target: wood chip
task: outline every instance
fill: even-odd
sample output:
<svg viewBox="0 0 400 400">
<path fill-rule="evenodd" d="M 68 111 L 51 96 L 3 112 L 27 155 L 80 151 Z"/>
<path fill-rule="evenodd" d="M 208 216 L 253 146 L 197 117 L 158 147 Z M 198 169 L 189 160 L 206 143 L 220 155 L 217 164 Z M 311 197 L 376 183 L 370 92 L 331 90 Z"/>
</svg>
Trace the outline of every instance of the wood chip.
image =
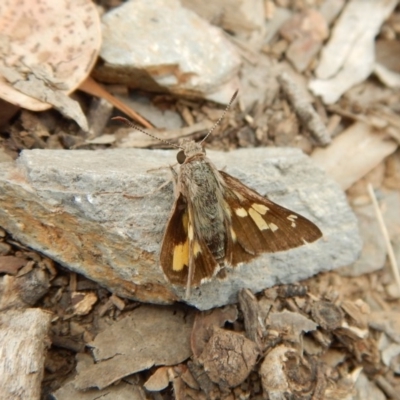
<svg viewBox="0 0 400 400">
<path fill-rule="evenodd" d="M 291 103 L 296 113 L 301 121 L 319 145 L 324 146 L 328 145 L 331 141 L 330 135 L 329 134 L 318 113 L 314 109 L 310 102 L 305 100 L 306 96 L 303 95 L 301 89 L 293 80 L 288 73 L 284 72 L 278 76 L 278 80 L 285 94 Z"/>
<path fill-rule="evenodd" d="M 0 376 L 1 398 L 6 399 L 15 399 L 18 392 L 17 397 L 27 399 L 39 399 L 41 396 L 41 386 L 44 370 L 44 359 L 46 352 L 46 339 L 50 326 L 52 315 L 50 313 L 37 309 L 15 310 L 10 310 L 6 312 L 0 313 L 0 340 L 2 351 L 2 355 L 0 358 L 0 369 L 2 372 Z"/>
<path fill-rule="evenodd" d="M 222 388 L 234 387 L 240 385 L 249 375 L 256 362 L 258 355 L 257 345 L 250 340 L 245 338 L 244 335 L 234 332 L 216 328 L 213 335 L 210 340 L 206 345 L 202 354 L 199 359 L 210 379 Z"/>
<path fill-rule="evenodd" d="M 388 139 L 384 133 L 380 133 L 370 126 L 361 122 L 357 122 L 351 126 L 339 136 L 334 139 L 329 147 L 325 149 L 316 148 L 312 154 L 312 159 L 332 177 L 345 190 L 379 164 L 386 157 L 396 151 L 398 145 L 395 141 Z"/>
</svg>

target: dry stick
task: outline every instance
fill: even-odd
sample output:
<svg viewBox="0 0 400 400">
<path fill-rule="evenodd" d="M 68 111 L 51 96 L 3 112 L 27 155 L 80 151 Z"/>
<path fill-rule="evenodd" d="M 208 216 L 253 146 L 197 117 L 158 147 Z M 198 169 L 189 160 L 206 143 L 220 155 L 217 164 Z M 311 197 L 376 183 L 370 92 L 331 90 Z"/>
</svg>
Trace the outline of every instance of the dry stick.
<svg viewBox="0 0 400 400">
<path fill-rule="evenodd" d="M 375 210 L 379 225 L 385 241 L 390 262 L 393 273 L 399 290 L 400 290 L 400 275 L 395 255 L 394 254 L 393 248 L 391 244 L 389 234 L 387 229 L 380 209 L 375 195 L 373 189 L 372 185 L 369 183 L 367 186 L 369 194 L 372 200 L 373 204 Z"/>
<path fill-rule="evenodd" d="M 326 128 L 319 115 L 315 110 L 310 102 L 306 99 L 302 90 L 287 72 L 282 72 L 277 78 L 282 89 L 293 107 L 295 112 L 301 121 L 316 141 L 322 146 L 326 146 L 331 142 L 331 138 Z"/>
</svg>

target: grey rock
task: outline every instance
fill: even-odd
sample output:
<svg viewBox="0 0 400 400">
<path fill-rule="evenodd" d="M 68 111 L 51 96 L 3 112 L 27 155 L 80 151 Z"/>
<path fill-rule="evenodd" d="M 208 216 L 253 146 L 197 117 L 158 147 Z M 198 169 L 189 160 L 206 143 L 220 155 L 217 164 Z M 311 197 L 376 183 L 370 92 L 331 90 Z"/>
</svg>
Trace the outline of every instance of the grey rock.
<svg viewBox="0 0 400 400">
<path fill-rule="evenodd" d="M 254 31 L 258 31 L 262 32 L 263 25 L 265 24 L 265 6 L 263 0 L 221 0 L 217 2 L 206 2 L 199 0 L 180 0 L 183 6 L 193 11 L 204 19 L 215 25 L 221 26 L 225 30 L 234 34 L 244 39 L 249 39 L 249 37 Z"/>
<path fill-rule="evenodd" d="M 354 210 L 357 217 L 361 236 L 362 237 L 363 245 L 362 251 L 358 260 L 351 265 L 345 266 L 338 270 L 339 273 L 344 276 L 358 276 L 364 274 L 373 272 L 383 268 L 386 258 L 386 249 L 385 242 L 380 229 L 373 206 L 371 205 L 360 207 L 358 207 Z"/>
<path fill-rule="evenodd" d="M 132 149 L 116 149 L 99 151 L 24 150 L 17 163 L 3 163 L 0 172 L 0 224 L 18 240 L 58 261 L 63 265 L 96 281 L 120 296 L 147 302 L 168 303 L 184 299 L 185 288 L 170 286 L 160 269 L 158 257 L 164 230 L 174 199 L 172 183 L 155 192 L 170 176 L 168 165 L 175 163 L 176 151 Z M 193 291 L 187 302 L 203 310 L 235 302 L 240 288 L 248 288 L 254 292 L 279 284 L 296 282 L 318 273 L 351 264 L 357 259 L 361 246 L 356 218 L 348 205 L 343 191 L 300 150 L 289 148 L 257 148 L 240 150 L 227 153 L 208 151 L 208 156 L 217 166 L 272 200 L 309 218 L 319 226 L 325 236 L 318 241 L 289 251 L 263 255 L 248 264 L 227 271 L 225 279 L 216 278 Z M 146 194 L 153 191 L 153 195 L 138 197 Z"/>
<path fill-rule="evenodd" d="M 358 220 L 359 228 L 363 244 L 362 251 L 359 258 L 353 264 L 339 269 L 338 272 L 344 276 L 358 276 L 364 274 L 373 272 L 383 268 L 385 265 L 387 257 L 387 249 L 381 228 L 378 222 L 375 210 L 372 205 L 365 205 L 363 206 L 354 206 L 354 211 Z M 378 200 L 380 204 L 383 218 L 390 237 L 397 263 L 400 265 L 400 232 L 399 228 L 400 224 L 400 194 L 398 191 L 385 190 L 377 192 Z"/>
<path fill-rule="evenodd" d="M 105 63 L 95 69 L 95 76 L 101 80 L 114 83 L 118 82 L 149 91 L 167 91 L 182 95 L 203 96 L 226 104 L 237 87 L 237 75 L 240 65 L 240 58 L 233 46 L 224 36 L 223 31 L 211 25 L 193 12 L 183 7 L 178 0 L 136 0 L 126 2 L 105 14 L 102 19 L 102 32 L 103 42 L 100 54 Z"/>
</svg>

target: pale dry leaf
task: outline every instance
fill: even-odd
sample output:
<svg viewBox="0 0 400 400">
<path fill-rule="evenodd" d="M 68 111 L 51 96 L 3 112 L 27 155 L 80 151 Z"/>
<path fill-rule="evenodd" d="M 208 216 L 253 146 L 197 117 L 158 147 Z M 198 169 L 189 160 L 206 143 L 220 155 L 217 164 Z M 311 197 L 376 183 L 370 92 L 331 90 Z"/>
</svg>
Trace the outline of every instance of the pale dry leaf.
<svg viewBox="0 0 400 400">
<path fill-rule="evenodd" d="M 51 82 L 51 76 L 46 74 L 41 66 L 36 66 L 28 73 L 20 74 L 17 69 L 12 70 L 0 64 L 0 73 L 16 89 L 25 94 L 51 105 L 58 110 L 64 115 L 76 121 L 79 126 L 86 132 L 88 129 L 88 124 L 85 116 L 78 102 L 70 98 L 67 94 L 63 92 L 64 86 L 61 82 L 59 87 L 57 87 L 54 82 Z"/>
<path fill-rule="evenodd" d="M 156 370 L 144 384 L 144 387 L 149 391 L 160 391 L 164 389 L 168 386 L 170 381 L 168 373 L 168 367 L 161 367 Z"/>
<path fill-rule="evenodd" d="M 303 332 L 307 332 L 316 330 L 318 326 L 315 322 L 309 319 L 298 313 L 285 310 L 280 312 L 271 313 L 268 318 L 267 323 L 268 329 L 276 330 L 282 334 L 286 339 L 297 342 L 300 341 L 300 336 Z"/>
<path fill-rule="evenodd" d="M 98 299 L 95 293 L 91 292 L 86 293 L 82 292 L 74 292 L 71 297 L 71 300 L 73 304 L 73 309 L 74 315 L 87 315 L 91 310 L 93 306 L 97 301 Z"/>
<path fill-rule="evenodd" d="M 75 387 L 85 390 L 94 386 L 101 389 L 110 385 L 120 379 L 137 372 L 151 367 L 155 365 L 176 365 L 191 356 L 190 343 L 190 334 L 193 323 L 193 313 L 183 311 L 177 307 L 159 307 L 143 305 L 128 314 L 121 320 L 111 325 L 97 336 L 93 342 L 89 344 L 93 349 L 93 353 L 96 363 L 84 370 L 80 371 L 75 380 Z"/>
<path fill-rule="evenodd" d="M 387 134 L 378 131 L 368 124 L 361 122 L 356 122 L 334 139 L 329 147 L 323 149 L 319 148 L 315 149 L 311 156 L 318 166 L 325 170 L 341 187 L 344 191 L 374 168 L 388 156 L 396 150 L 398 146 L 396 142 L 387 138 Z"/>
<path fill-rule="evenodd" d="M 76 1 L 72 0 L 23 0 L 16 2 L 8 0 L 0 2 L 0 57 L 2 66 L 15 71 L 17 76 L 22 75 L 24 80 L 29 80 L 33 75 L 39 80 L 51 91 L 67 95 L 77 88 L 90 72 L 97 58 L 101 43 L 101 35 L 99 15 L 93 2 L 89 0 Z M 18 90 L 0 73 L 0 97 L 13 104 L 17 104 L 25 108 L 35 111 L 45 110 L 51 107 L 49 99 L 37 99 Z M 39 66 L 43 74 L 36 72 Z"/>
<path fill-rule="evenodd" d="M 111 144 L 115 142 L 116 140 L 116 139 L 115 135 L 107 134 L 105 134 L 90 140 L 86 140 L 85 143 L 86 144 Z"/>
<path fill-rule="evenodd" d="M 264 390 L 273 398 L 282 398 L 278 396 L 282 393 L 287 392 L 289 388 L 287 377 L 285 371 L 285 363 L 287 360 L 287 355 L 289 355 L 296 352 L 292 349 L 283 345 L 279 345 L 272 349 L 266 356 L 261 365 L 260 374 Z"/>
</svg>

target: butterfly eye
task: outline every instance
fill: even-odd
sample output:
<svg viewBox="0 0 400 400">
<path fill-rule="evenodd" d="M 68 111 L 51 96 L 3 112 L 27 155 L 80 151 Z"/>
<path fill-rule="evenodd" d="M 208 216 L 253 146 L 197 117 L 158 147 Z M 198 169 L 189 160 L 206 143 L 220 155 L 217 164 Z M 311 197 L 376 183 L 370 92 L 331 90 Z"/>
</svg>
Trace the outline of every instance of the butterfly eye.
<svg viewBox="0 0 400 400">
<path fill-rule="evenodd" d="M 183 164 L 185 162 L 186 158 L 186 157 L 183 150 L 180 150 L 177 154 L 177 160 L 179 164 Z"/>
</svg>

